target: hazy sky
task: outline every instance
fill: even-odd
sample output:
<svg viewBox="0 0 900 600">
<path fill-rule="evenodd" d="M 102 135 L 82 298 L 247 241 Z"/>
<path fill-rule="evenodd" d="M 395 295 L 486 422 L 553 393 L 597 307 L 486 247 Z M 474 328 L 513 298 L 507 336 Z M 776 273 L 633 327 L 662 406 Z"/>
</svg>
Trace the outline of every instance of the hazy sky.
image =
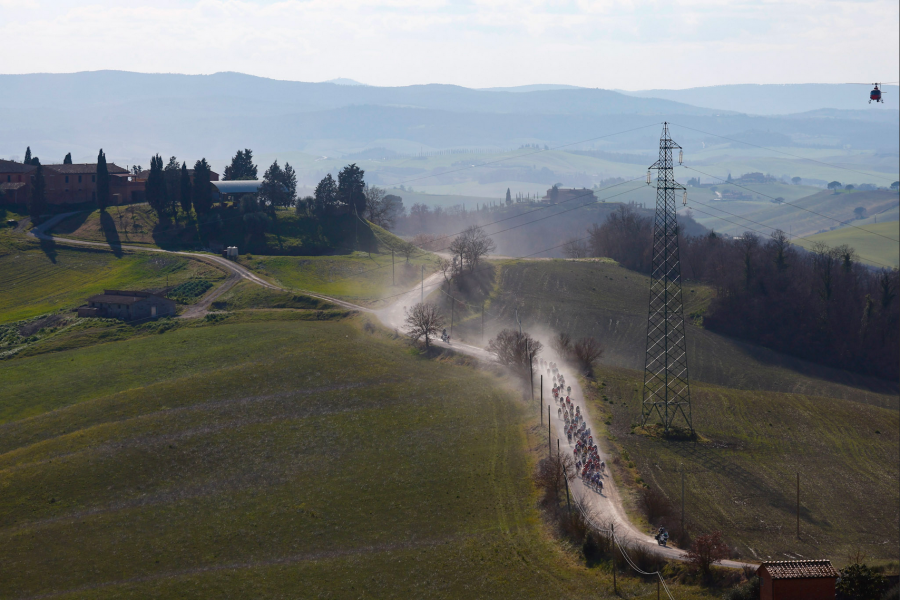
<svg viewBox="0 0 900 600">
<path fill-rule="evenodd" d="M 447 83 L 478 87 L 549 83 L 624 89 L 677 88 L 733 83 L 862 82 L 900 79 L 899 1 L 895 0 L 843 1 L 807 0 L 614 0 L 586 1 L 498 0 L 391 0 L 375 2 L 334 0 L 244 0 L 150 1 L 0 0 L 0 73 L 56 72 L 113 69 L 147 72 L 206 73 L 236 71 L 280 79 L 314 81 L 345 77 L 376 85 Z"/>
</svg>

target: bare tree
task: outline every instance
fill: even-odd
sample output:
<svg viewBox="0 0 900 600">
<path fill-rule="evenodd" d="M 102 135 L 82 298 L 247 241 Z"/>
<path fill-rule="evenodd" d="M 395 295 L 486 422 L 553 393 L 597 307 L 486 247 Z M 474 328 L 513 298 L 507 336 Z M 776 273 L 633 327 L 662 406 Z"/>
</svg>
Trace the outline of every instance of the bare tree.
<svg viewBox="0 0 900 600">
<path fill-rule="evenodd" d="M 549 459 L 540 460 L 534 477 L 536 486 L 544 491 L 544 502 L 554 507 L 559 501 L 565 489 L 566 482 L 575 479 L 575 470 L 573 458 L 569 453 L 552 455 Z"/>
<path fill-rule="evenodd" d="M 572 340 L 570 334 L 560 331 L 550 344 L 560 358 L 567 358 L 572 351 Z"/>
<path fill-rule="evenodd" d="M 480 226 L 474 225 L 467 228 L 452 241 L 449 248 L 454 255 L 459 257 L 462 264 L 468 265 L 469 270 L 473 270 L 477 266 L 480 259 L 496 249 L 496 245 L 492 239 L 488 236 Z"/>
<path fill-rule="evenodd" d="M 587 242 L 583 239 L 573 238 L 564 243 L 563 252 L 566 257 L 571 259 L 584 258 L 589 256 L 590 248 Z"/>
<path fill-rule="evenodd" d="M 405 326 L 407 333 L 413 341 L 417 341 L 424 336 L 426 349 L 430 346 L 430 336 L 436 336 L 440 330 L 444 327 L 444 318 L 437 307 L 433 304 L 418 303 L 410 310 L 406 310 Z"/>
<path fill-rule="evenodd" d="M 440 257 L 438 259 L 438 267 L 442 274 L 446 283 L 451 283 L 458 273 L 458 262 L 455 260 L 450 260 Z"/>
<path fill-rule="evenodd" d="M 488 351 L 497 355 L 498 361 L 502 364 L 509 366 L 527 373 L 541 351 L 543 347 L 540 341 L 535 340 L 526 332 L 521 333 L 515 330 L 503 329 L 488 345 Z"/>
<path fill-rule="evenodd" d="M 576 342 L 572 347 L 572 353 L 578 361 L 586 376 L 593 376 L 593 364 L 602 357 L 604 350 L 594 337 L 583 337 Z"/>
</svg>

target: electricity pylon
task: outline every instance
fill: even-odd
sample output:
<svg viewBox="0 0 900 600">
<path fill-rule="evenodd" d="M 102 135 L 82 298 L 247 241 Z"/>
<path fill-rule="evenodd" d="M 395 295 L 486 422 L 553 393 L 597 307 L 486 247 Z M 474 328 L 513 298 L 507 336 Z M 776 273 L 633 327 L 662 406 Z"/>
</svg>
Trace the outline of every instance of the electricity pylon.
<svg viewBox="0 0 900 600">
<path fill-rule="evenodd" d="M 655 414 L 668 434 L 681 416 L 686 426 L 693 433 L 680 270 L 676 205 L 676 190 L 686 190 L 673 179 L 673 150 L 682 148 L 669 137 L 668 124 L 664 123 L 659 149 L 659 160 L 649 168 L 657 170 L 657 194 L 653 236 L 652 263 L 646 352 L 644 376 L 641 425 L 645 425 Z M 651 175 L 649 170 L 646 183 L 650 184 Z M 683 157 L 679 151 L 679 163 Z"/>
</svg>

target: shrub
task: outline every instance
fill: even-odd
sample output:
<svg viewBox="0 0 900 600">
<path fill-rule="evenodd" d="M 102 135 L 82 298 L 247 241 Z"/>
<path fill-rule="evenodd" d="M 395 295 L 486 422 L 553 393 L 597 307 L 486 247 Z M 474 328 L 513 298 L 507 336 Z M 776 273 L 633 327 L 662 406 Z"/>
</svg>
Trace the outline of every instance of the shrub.
<svg viewBox="0 0 900 600">
<path fill-rule="evenodd" d="M 708 578 L 711 573 L 711 568 L 713 564 L 729 557 L 730 551 L 727 545 L 722 539 L 720 530 L 698 537 L 691 546 L 688 552 L 688 562 L 694 570 L 698 571 Z"/>
<path fill-rule="evenodd" d="M 842 600 L 867 600 L 879 598 L 884 592 L 886 582 L 883 577 L 864 564 L 854 563 L 840 570 L 840 578 L 837 584 L 837 596 Z"/>
<path fill-rule="evenodd" d="M 642 489 L 639 495 L 638 502 L 639 507 L 645 515 L 649 522 L 653 523 L 661 518 L 670 516 L 672 512 L 672 505 L 668 498 L 659 491 L 653 488 L 647 487 Z"/>
<path fill-rule="evenodd" d="M 727 591 L 723 596 L 723 600 L 758 600 L 760 596 L 761 580 L 754 575 L 750 577 L 747 581 Z"/>
</svg>

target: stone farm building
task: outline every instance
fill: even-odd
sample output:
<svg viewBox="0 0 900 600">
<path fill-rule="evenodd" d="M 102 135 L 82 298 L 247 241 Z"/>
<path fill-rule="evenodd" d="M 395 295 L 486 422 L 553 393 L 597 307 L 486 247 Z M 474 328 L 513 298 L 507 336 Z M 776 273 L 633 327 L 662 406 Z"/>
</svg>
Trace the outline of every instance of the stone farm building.
<svg viewBox="0 0 900 600">
<path fill-rule="evenodd" d="M 798 560 L 794 561 L 775 561 L 763 562 L 756 572 L 761 581 L 760 600 L 834 600 L 836 596 L 836 583 L 839 576 L 829 560 Z"/>
<path fill-rule="evenodd" d="M 149 292 L 117 290 L 104 290 L 104 293 L 88 298 L 87 305 L 78 309 L 78 317 L 95 317 L 116 318 L 124 320 L 140 320 L 175 315 L 175 302 L 171 300 Z"/>
<path fill-rule="evenodd" d="M 584 188 L 580 189 L 576 188 L 549 188 L 545 196 L 540 200 L 545 203 L 557 204 L 577 199 L 587 202 L 596 201 L 597 199 L 593 190 Z"/>
<path fill-rule="evenodd" d="M 75 205 L 96 202 L 97 176 L 97 163 L 82 163 L 80 164 L 52 164 L 42 165 L 46 189 L 46 198 L 49 205 Z M 36 166 L 0 159 L 0 204 L 26 204 L 30 197 Z M 145 198 L 145 187 L 149 170 L 135 174 L 110 162 L 107 166 L 110 177 L 110 203 L 114 205 L 142 202 Z M 218 173 L 210 172 L 210 181 L 218 181 Z M 193 170 L 188 171 L 193 177 Z"/>
<path fill-rule="evenodd" d="M 80 164 L 54 164 L 42 165 L 45 182 L 47 203 L 51 205 L 66 205 L 96 202 L 97 176 L 97 163 L 82 163 Z M 0 159 L 0 192 L 0 204 L 25 204 L 30 196 L 35 172 L 38 167 Z M 108 163 L 107 167 L 110 177 L 110 203 L 119 204 L 143 201 L 145 181 L 113 163 Z"/>
</svg>

